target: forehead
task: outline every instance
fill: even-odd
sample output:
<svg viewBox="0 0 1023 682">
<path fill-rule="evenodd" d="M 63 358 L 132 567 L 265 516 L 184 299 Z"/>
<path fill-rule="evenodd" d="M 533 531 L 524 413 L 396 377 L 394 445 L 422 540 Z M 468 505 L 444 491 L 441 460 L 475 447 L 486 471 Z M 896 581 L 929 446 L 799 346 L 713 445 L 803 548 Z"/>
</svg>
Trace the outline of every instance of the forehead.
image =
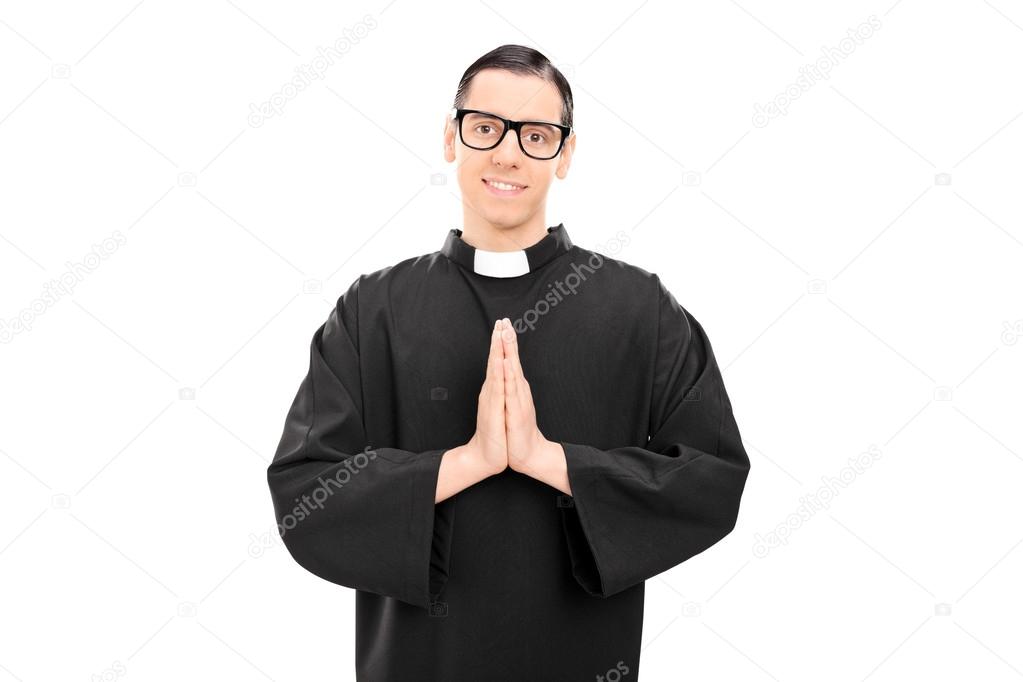
<svg viewBox="0 0 1023 682">
<path fill-rule="evenodd" d="M 562 106 L 561 96 L 553 83 L 533 75 L 522 75 L 499 69 L 485 69 L 476 74 L 471 83 L 464 107 L 486 111 L 514 120 L 537 120 L 557 122 L 561 120 Z"/>
</svg>

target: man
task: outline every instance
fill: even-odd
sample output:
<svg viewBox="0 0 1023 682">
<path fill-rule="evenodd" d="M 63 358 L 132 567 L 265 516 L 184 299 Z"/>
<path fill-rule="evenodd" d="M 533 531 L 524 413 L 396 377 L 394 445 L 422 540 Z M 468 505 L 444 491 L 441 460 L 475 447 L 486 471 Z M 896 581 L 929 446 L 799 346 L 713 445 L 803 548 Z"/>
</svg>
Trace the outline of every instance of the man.
<svg viewBox="0 0 1023 682">
<path fill-rule="evenodd" d="M 358 681 L 494 682 L 530 680 L 638 679 L 645 581 L 713 545 L 734 528 L 749 464 L 709 339 L 698 321 L 679 305 L 655 274 L 575 246 L 564 225 L 545 228 L 546 195 L 553 179 L 566 177 L 575 146 L 571 91 L 563 76 L 539 52 L 508 44 L 480 58 L 464 74 L 444 134 L 445 158 L 455 162 L 464 203 L 464 228 L 449 230 L 441 249 L 356 278 L 312 338 L 309 370 L 293 402 L 268 478 L 282 540 L 298 563 L 324 579 L 356 590 L 356 664 Z"/>
</svg>

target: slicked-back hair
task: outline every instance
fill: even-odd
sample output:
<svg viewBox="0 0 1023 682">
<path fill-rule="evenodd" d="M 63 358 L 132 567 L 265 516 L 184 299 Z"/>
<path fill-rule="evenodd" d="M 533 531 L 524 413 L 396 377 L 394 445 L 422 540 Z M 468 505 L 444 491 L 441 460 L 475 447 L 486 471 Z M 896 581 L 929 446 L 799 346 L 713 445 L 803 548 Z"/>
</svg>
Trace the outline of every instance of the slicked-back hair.
<svg viewBox="0 0 1023 682">
<path fill-rule="evenodd" d="M 562 98 L 562 106 L 561 125 L 573 127 L 573 96 L 568 82 L 562 73 L 540 51 L 521 45 L 507 44 L 496 48 L 480 57 L 466 69 L 459 83 L 453 105 L 454 108 L 464 108 L 472 80 L 481 70 L 493 68 L 505 70 L 518 74 L 536 76 L 554 84 Z"/>
</svg>

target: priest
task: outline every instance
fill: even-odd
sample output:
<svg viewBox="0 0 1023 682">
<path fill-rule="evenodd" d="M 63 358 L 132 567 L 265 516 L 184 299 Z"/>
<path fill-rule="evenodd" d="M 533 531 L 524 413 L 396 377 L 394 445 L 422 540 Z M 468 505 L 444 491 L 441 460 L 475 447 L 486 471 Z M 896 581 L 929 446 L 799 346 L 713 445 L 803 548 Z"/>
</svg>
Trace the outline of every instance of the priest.
<svg viewBox="0 0 1023 682">
<path fill-rule="evenodd" d="M 565 178 L 575 145 L 568 82 L 543 56 L 527 47 L 502 46 L 467 69 L 444 133 L 445 155 L 457 165 L 464 209 L 463 227 L 448 229 L 438 250 L 354 278 L 311 338 L 308 371 L 294 398 L 268 477 L 280 535 L 296 562 L 324 580 L 356 590 L 356 671 L 359 682 L 494 682 L 530 680 L 638 680 L 645 581 L 705 551 L 733 530 L 750 465 L 707 331 L 654 273 L 576 245 L 564 223 L 545 227 L 545 196 L 554 177 Z"/>
</svg>

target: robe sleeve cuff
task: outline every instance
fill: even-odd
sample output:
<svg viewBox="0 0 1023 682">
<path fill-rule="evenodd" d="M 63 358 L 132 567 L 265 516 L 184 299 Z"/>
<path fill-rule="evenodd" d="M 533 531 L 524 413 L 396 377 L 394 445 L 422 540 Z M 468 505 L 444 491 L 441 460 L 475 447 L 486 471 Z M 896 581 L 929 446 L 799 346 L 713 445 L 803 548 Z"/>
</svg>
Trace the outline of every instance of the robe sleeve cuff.
<svg viewBox="0 0 1023 682">
<path fill-rule="evenodd" d="M 406 577 L 404 601 L 427 609 L 434 598 L 431 592 L 439 592 L 446 580 L 451 537 L 450 507 L 444 506 L 444 524 L 436 524 L 439 506 L 435 502 L 441 459 L 447 448 L 421 452 L 413 461 L 414 471 L 410 511 L 407 562 L 404 573 Z"/>
<path fill-rule="evenodd" d="M 562 524 L 567 544 L 573 575 L 582 588 L 591 596 L 606 597 L 616 591 L 607 581 L 609 574 L 605 566 L 601 544 L 607 536 L 598 525 L 598 521 L 591 513 L 590 505 L 592 500 L 590 495 L 592 476 L 599 473 L 592 465 L 593 459 L 590 446 L 564 442 L 559 442 L 565 451 L 567 470 L 572 496 L 559 496 L 558 505 L 561 509 Z"/>
</svg>

